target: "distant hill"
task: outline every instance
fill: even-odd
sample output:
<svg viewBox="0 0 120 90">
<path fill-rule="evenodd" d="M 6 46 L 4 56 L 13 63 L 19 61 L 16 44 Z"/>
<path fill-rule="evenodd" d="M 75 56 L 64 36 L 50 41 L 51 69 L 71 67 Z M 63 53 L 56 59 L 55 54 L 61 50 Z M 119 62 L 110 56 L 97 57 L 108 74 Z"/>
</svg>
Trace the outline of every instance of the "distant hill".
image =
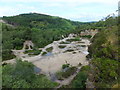
<svg viewBox="0 0 120 90">
<path fill-rule="evenodd" d="M 2 21 L 3 19 L 6 23 L 11 24 L 15 26 L 21 26 L 33 28 L 46 29 L 72 29 L 81 24 L 85 24 L 81 22 L 77 22 L 73 21 L 58 17 L 54 16 L 47 15 L 35 13 L 28 13 L 26 14 L 22 14 L 14 16 L 8 16 L 10 17 L 3 16 Z"/>
</svg>

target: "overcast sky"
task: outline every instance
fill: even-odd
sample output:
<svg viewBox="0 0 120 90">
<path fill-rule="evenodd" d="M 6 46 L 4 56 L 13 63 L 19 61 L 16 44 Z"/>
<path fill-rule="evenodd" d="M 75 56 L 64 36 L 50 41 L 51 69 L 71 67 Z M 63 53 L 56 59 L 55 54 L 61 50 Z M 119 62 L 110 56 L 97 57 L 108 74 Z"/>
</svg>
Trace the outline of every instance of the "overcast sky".
<svg viewBox="0 0 120 90">
<path fill-rule="evenodd" d="M 33 12 L 45 14 L 56 16 L 57 16 L 73 20 L 78 21 L 84 21 L 82 22 L 91 21 L 97 21 L 108 15 L 108 14 L 115 13 L 115 12 L 118 8 L 118 1 L 120 0 L 0 0 L 0 17 L 3 16 L 11 16 L 20 14 L 25 13 Z"/>
</svg>

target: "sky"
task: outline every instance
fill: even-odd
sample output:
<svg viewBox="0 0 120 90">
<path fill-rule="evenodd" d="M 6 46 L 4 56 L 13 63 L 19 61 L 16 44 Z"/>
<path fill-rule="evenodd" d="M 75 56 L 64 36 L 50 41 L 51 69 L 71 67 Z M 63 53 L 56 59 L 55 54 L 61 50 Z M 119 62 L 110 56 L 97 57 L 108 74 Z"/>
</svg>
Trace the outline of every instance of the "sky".
<svg viewBox="0 0 120 90">
<path fill-rule="evenodd" d="M 107 16 L 108 14 L 115 13 L 117 15 L 116 9 L 117 11 L 118 9 L 118 1 L 120 0 L 0 0 L 0 17 L 5 16 L 11 16 L 20 14 L 24 13 L 28 13 L 32 12 L 50 15 L 54 16 L 58 16 L 64 18 L 76 21 L 86 22 L 93 21 L 98 21 L 103 18 Z"/>
</svg>

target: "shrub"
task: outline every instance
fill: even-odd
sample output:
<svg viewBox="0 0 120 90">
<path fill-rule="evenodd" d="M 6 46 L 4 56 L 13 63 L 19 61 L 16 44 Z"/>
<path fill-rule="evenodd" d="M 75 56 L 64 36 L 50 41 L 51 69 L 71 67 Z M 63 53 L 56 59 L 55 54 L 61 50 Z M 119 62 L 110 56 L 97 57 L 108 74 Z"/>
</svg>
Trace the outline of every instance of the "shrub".
<svg viewBox="0 0 120 90">
<path fill-rule="evenodd" d="M 76 54 L 78 52 L 73 52 L 73 54 Z"/>
<path fill-rule="evenodd" d="M 81 45 L 81 47 L 86 47 L 86 45 Z"/>
<path fill-rule="evenodd" d="M 71 43 L 67 42 L 62 41 L 62 42 L 59 43 L 61 44 L 69 44 Z"/>
<path fill-rule="evenodd" d="M 64 80 L 62 79 L 67 78 L 75 73 L 77 69 L 76 67 L 70 67 L 65 71 L 67 72 L 64 72 L 60 71 L 56 73 L 56 75 L 59 80 Z"/>
<path fill-rule="evenodd" d="M 53 49 L 53 47 L 50 47 L 46 49 L 47 52 L 51 52 Z"/>
<path fill-rule="evenodd" d="M 62 74 L 63 77 L 66 78 L 67 78 L 75 73 L 77 69 L 76 67 L 70 67 L 67 71 Z"/>
<path fill-rule="evenodd" d="M 99 83 L 104 83 L 104 86 L 107 87 L 107 85 L 113 85 L 116 81 L 117 83 L 118 79 L 115 79 L 119 77 L 119 73 L 118 66 L 119 62 L 117 61 L 105 58 L 96 58 L 91 61 L 93 62 L 91 62 L 94 67 L 94 69 L 93 67 L 94 73 L 91 74 L 96 74 L 94 77 L 95 82 L 97 87 L 99 87 Z"/>
<path fill-rule="evenodd" d="M 60 45 L 61 46 L 57 46 L 62 49 L 66 47 L 66 46 Z"/>
<path fill-rule="evenodd" d="M 83 64 L 79 63 L 78 66 L 81 66 Z"/>
<path fill-rule="evenodd" d="M 85 88 L 86 86 L 86 84 L 85 83 L 88 76 L 88 73 L 90 69 L 90 66 L 86 65 L 88 66 L 83 66 L 80 71 L 71 83 L 70 86 L 73 88 Z"/>
<path fill-rule="evenodd" d="M 75 41 L 80 41 L 82 39 L 78 38 L 75 38 L 71 39 L 67 39 L 66 41 L 72 42 Z"/>
<path fill-rule="evenodd" d="M 75 88 L 85 88 L 86 86 L 85 81 L 86 83 L 87 75 L 85 72 L 79 72 L 77 76 L 76 75 L 76 79 L 72 82 L 72 87 Z"/>
<path fill-rule="evenodd" d="M 32 63 L 25 61 L 24 62 L 20 60 L 18 60 L 17 59 L 16 64 L 13 65 L 9 64 L 3 66 L 2 69 L 3 70 L 2 75 L 2 88 L 53 88 L 59 85 L 58 84 L 58 83 L 50 81 L 50 79 L 49 81 L 45 75 L 36 75 L 34 72 L 34 65 Z"/>
<path fill-rule="evenodd" d="M 85 38 L 91 38 L 93 36 L 89 35 L 85 35 L 81 37 Z"/>
<path fill-rule="evenodd" d="M 56 76 L 58 80 L 64 80 L 63 75 L 62 77 L 63 72 L 60 71 L 56 73 Z"/>
<path fill-rule="evenodd" d="M 2 53 L 2 61 L 8 60 L 12 59 L 16 57 L 11 50 L 7 49 L 5 50 L 3 50 Z"/>
<path fill-rule="evenodd" d="M 47 53 L 47 52 L 43 52 L 42 55 L 48 54 Z"/>
<path fill-rule="evenodd" d="M 65 51 L 64 52 L 64 53 L 69 52 L 75 51 L 73 49 L 69 49 Z"/>
<path fill-rule="evenodd" d="M 37 55 L 41 53 L 41 50 L 35 49 L 31 50 L 25 50 L 24 54 L 25 52 L 25 54 L 28 53 L 28 55 Z"/>
<path fill-rule="evenodd" d="M 62 69 L 68 68 L 70 65 L 71 64 L 63 64 L 62 67 Z"/>
</svg>

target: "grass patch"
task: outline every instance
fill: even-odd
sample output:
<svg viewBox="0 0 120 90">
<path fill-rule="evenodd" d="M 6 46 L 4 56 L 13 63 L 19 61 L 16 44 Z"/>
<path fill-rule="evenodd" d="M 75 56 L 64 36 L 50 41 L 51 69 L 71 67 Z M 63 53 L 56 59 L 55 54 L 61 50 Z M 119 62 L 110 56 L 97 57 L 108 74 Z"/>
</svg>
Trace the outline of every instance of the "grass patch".
<svg viewBox="0 0 120 90">
<path fill-rule="evenodd" d="M 1 65 L 4 66 L 8 64 L 5 62 Z"/>
<path fill-rule="evenodd" d="M 93 36 L 89 35 L 85 35 L 80 37 L 87 38 L 91 38 Z"/>
<path fill-rule="evenodd" d="M 2 61 L 9 60 L 15 58 L 16 58 L 16 57 L 11 50 L 7 49 L 8 50 L 3 50 L 2 53 Z"/>
<path fill-rule="evenodd" d="M 68 68 L 70 65 L 71 64 L 63 64 L 62 67 L 62 69 Z"/>
<path fill-rule="evenodd" d="M 52 52 L 53 48 L 54 47 L 50 47 L 45 50 L 48 52 Z"/>
<path fill-rule="evenodd" d="M 71 42 L 76 41 L 80 41 L 81 40 L 80 37 L 76 37 L 72 39 L 68 39 L 65 41 Z"/>
<path fill-rule="evenodd" d="M 73 52 L 73 54 L 76 54 L 78 52 Z"/>
<path fill-rule="evenodd" d="M 71 42 L 75 41 L 79 41 L 79 39 L 67 39 L 67 41 Z"/>
<path fill-rule="evenodd" d="M 47 53 L 47 52 L 43 52 L 42 55 L 48 54 Z"/>
<path fill-rule="evenodd" d="M 41 50 L 35 49 L 33 50 L 25 50 L 25 52 L 23 53 L 30 55 L 39 55 L 41 52 Z"/>
<path fill-rule="evenodd" d="M 75 51 L 73 49 L 69 49 L 65 51 L 64 52 L 64 53 L 69 52 Z"/>
<path fill-rule="evenodd" d="M 62 49 L 66 47 L 66 46 L 60 45 L 61 46 L 57 46 Z"/>
<path fill-rule="evenodd" d="M 86 45 L 81 45 L 81 47 L 86 47 Z"/>
<path fill-rule="evenodd" d="M 62 42 L 59 43 L 61 44 L 70 44 L 70 42 L 66 42 L 62 41 Z"/>
<path fill-rule="evenodd" d="M 67 71 L 66 69 L 66 72 L 62 72 L 62 71 L 56 73 L 56 75 L 59 81 L 60 80 L 64 80 L 64 78 L 67 78 L 75 73 L 77 69 L 76 67 L 69 67 Z"/>
<path fill-rule="evenodd" d="M 85 88 L 86 86 L 85 82 L 86 82 L 88 75 L 89 69 L 90 71 L 90 66 L 86 65 L 88 66 L 83 66 L 80 71 L 74 79 L 69 86 L 69 87 L 74 88 Z"/>
</svg>

